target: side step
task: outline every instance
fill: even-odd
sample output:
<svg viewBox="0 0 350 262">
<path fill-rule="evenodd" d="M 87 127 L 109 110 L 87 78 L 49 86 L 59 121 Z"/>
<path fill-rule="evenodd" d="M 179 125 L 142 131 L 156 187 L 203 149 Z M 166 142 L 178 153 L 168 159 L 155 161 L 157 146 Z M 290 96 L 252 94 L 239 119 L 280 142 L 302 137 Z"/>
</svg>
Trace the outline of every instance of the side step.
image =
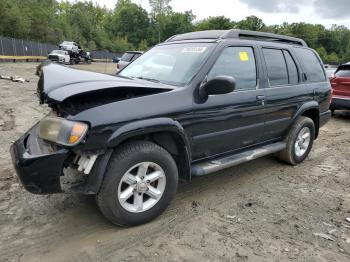
<svg viewBox="0 0 350 262">
<path fill-rule="evenodd" d="M 196 176 L 201 176 L 209 174 L 215 172 L 238 165 L 242 163 L 262 157 L 282 150 L 286 148 L 286 142 L 278 142 L 271 144 L 233 155 L 224 157 L 219 159 L 211 160 L 207 162 L 204 162 L 192 165 L 192 174 Z"/>
</svg>

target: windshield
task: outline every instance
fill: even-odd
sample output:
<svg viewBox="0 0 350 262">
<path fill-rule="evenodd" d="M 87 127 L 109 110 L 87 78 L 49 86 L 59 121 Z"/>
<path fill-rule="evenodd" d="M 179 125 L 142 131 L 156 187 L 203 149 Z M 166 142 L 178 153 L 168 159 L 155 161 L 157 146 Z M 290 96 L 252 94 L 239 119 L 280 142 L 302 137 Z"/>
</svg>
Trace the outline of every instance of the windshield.
<svg viewBox="0 0 350 262">
<path fill-rule="evenodd" d="M 55 50 L 50 53 L 52 54 L 59 54 L 64 55 L 65 53 L 65 51 L 59 50 Z"/>
<path fill-rule="evenodd" d="M 61 44 L 64 45 L 74 45 L 74 42 L 71 42 L 65 41 Z"/>
<path fill-rule="evenodd" d="M 179 86 L 183 86 L 189 82 L 198 72 L 200 67 L 213 48 L 214 44 L 210 43 L 185 43 L 183 44 L 174 44 L 157 46 L 152 49 L 141 56 L 118 74 L 119 76 L 133 78 L 139 78 Z"/>
</svg>

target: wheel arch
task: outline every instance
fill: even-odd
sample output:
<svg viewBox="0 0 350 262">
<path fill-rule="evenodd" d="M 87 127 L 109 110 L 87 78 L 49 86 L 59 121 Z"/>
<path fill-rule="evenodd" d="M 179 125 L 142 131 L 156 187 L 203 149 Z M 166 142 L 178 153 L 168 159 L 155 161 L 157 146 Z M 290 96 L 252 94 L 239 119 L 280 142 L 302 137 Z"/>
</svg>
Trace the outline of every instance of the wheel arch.
<svg viewBox="0 0 350 262">
<path fill-rule="evenodd" d="M 293 124 L 294 124 L 298 117 L 303 116 L 310 118 L 312 120 L 313 120 L 315 127 L 315 139 L 317 139 L 319 133 L 319 129 L 320 125 L 319 120 L 320 116 L 319 105 L 316 101 L 312 101 L 307 103 L 306 103 L 302 106 L 299 109 L 294 116 L 292 123 Z"/>
<path fill-rule="evenodd" d="M 115 148 L 131 141 L 144 140 L 150 141 L 155 143 L 162 147 L 170 153 L 174 159 L 177 165 L 179 173 L 179 178 L 183 180 L 190 181 L 191 179 L 191 154 L 190 145 L 184 130 L 180 123 L 171 119 L 165 118 L 159 118 L 157 119 L 152 119 L 136 121 L 125 125 L 116 130 L 110 137 L 107 142 L 107 149 L 103 154 L 99 156 L 95 163 L 93 168 L 90 173 L 87 182 L 75 189 L 75 192 L 86 194 L 97 194 L 99 191 L 103 181 L 105 173 Z"/>
<path fill-rule="evenodd" d="M 107 142 L 107 148 L 116 148 L 122 144 L 137 140 L 146 140 L 151 141 L 161 146 L 169 152 L 174 158 L 179 170 L 179 177 L 184 180 L 189 181 L 191 178 L 191 172 L 190 168 L 191 160 L 191 150 L 189 142 L 184 129 L 179 122 L 169 118 L 158 118 L 154 119 L 150 119 L 133 122 L 125 125 L 116 130 Z"/>
</svg>

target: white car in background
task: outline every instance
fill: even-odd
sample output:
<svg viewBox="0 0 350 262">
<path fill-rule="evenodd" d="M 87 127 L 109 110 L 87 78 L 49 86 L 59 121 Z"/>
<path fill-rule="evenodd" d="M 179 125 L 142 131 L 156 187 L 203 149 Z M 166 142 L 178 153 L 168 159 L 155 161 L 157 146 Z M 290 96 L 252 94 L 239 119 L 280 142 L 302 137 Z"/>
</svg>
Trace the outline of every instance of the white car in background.
<svg viewBox="0 0 350 262">
<path fill-rule="evenodd" d="M 78 54 L 80 49 L 80 48 L 76 42 L 67 41 L 63 41 L 59 46 L 59 49 L 62 50 L 68 51 L 69 53 Z"/>
<path fill-rule="evenodd" d="M 59 50 L 54 50 L 48 55 L 48 59 L 51 61 L 66 64 L 70 63 L 70 56 L 68 52 L 69 51 Z"/>
</svg>

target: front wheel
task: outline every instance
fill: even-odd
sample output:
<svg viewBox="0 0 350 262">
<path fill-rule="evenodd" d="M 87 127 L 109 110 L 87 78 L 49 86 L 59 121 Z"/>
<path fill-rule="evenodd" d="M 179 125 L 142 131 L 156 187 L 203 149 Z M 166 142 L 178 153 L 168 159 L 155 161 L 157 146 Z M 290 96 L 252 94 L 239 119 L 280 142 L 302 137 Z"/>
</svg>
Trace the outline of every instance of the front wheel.
<svg viewBox="0 0 350 262">
<path fill-rule="evenodd" d="M 292 165 L 296 165 L 304 161 L 307 156 L 311 150 L 314 141 L 315 135 L 315 126 L 313 120 L 309 118 L 301 116 L 303 117 L 299 117 L 290 130 L 285 140 L 287 147 L 276 155 L 283 161 L 288 163 Z"/>
<path fill-rule="evenodd" d="M 106 173 L 99 193 L 96 198 L 97 203 L 102 213 L 113 223 L 117 225 L 128 226 L 132 226 L 145 223 L 155 218 L 161 214 L 171 202 L 176 192 L 178 180 L 178 172 L 176 164 L 171 155 L 163 148 L 151 142 L 144 141 L 129 143 L 124 145 L 116 151 L 113 155 Z"/>
</svg>

